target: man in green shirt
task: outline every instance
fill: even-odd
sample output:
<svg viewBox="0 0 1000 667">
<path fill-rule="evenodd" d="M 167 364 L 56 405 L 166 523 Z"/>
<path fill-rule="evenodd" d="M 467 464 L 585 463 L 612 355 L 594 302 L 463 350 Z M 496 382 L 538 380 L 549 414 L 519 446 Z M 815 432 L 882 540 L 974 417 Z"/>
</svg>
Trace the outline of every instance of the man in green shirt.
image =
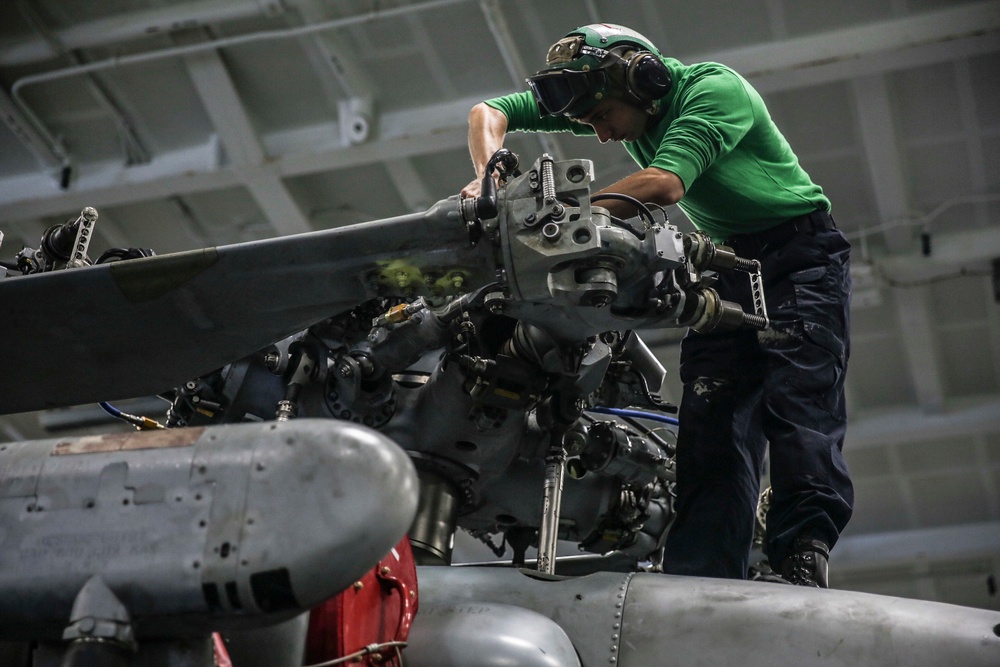
<svg viewBox="0 0 1000 667">
<path fill-rule="evenodd" d="M 853 512 L 853 487 L 841 454 L 846 424 L 843 385 L 849 351 L 849 246 L 829 215 L 830 203 L 819 186 L 814 184 L 771 119 L 760 95 L 738 73 L 716 62 L 687 65 L 663 56 L 645 37 L 623 26 L 596 24 L 577 28 L 550 48 L 544 69 L 528 79 L 531 90 L 482 102 L 469 113 L 469 146 L 477 177 L 461 193 L 477 197 L 487 162 L 510 131 L 570 132 L 622 143 L 641 170 L 604 189 L 663 206 L 677 203 L 696 227 L 743 256 L 761 261 L 771 328 L 763 332 L 747 330 L 717 334 L 688 333 L 681 347 L 681 378 L 684 384 L 677 449 L 677 515 L 665 545 L 664 570 L 671 573 L 734 578 L 746 578 L 765 450 L 770 447 L 771 500 L 764 548 L 774 569 L 791 583 L 827 587 L 827 556 Z M 746 280 L 723 274 L 715 287 L 723 298 L 753 307 Z M 627 218 L 637 213 L 629 202 L 614 199 L 601 201 L 614 217 Z"/>
</svg>

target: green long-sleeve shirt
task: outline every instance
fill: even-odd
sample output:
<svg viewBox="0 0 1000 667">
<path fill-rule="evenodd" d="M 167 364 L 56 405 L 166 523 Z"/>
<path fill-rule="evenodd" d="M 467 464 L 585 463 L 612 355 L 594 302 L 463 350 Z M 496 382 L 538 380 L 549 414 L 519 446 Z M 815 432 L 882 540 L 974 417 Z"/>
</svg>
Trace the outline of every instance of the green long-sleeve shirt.
<svg viewBox="0 0 1000 667">
<path fill-rule="evenodd" d="M 717 63 L 685 65 L 672 58 L 663 58 L 674 82 L 669 94 L 660 100 L 660 111 L 637 141 L 623 144 L 641 168 L 655 167 L 678 174 L 686 190 L 679 205 L 695 225 L 719 242 L 731 235 L 764 230 L 789 219 L 818 209 L 830 211 L 830 202 L 805 171 L 771 118 L 758 92 L 734 70 Z M 509 131 L 572 132 L 579 135 L 594 135 L 592 127 L 561 117 L 540 117 L 533 94 L 526 91 L 486 101 L 506 115 Z"/>
</svg>

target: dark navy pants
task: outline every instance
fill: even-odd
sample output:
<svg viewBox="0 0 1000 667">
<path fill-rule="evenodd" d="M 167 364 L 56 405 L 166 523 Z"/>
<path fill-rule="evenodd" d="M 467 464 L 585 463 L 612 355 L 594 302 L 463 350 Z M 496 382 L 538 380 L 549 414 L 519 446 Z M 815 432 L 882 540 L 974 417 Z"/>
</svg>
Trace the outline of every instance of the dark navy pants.
<svg viewBox="0 0 1000 667">
<path fill-rule="evenodd" d="M 667 573 L 746 579 L 765 452 L 769 450 L 770 478 L 773 495 L 767 522 L 765 550 L 772 565 L 778 566 L 797 536 L 819 538 L 832 547 L 852 514 L 853 488 L 841 453 L 845 432 L 844 377 L 849 354 L 850 246 L 826 212 L 816 212 L 762 233 L 735 236 L 725 241 L 739 256 L 760 260 L 770 327 L 765 332 L 743 329 L 733 332 L 701 334 L 690 331 L 682 342 L 680 375 L 685 387 L 678 417 L 676 518 L 666 541 L 664 568 Z M 723 299 L 737 302 L 752 313 L 748 275 L 727 270 L 715 287 Z"/>
</svg>

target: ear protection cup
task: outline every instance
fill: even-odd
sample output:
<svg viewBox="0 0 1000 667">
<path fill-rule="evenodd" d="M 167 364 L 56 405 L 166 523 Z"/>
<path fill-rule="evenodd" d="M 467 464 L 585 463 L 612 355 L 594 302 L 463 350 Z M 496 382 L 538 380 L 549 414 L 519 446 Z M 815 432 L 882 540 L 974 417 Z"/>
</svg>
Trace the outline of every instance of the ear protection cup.
<svg viewBox="0 0 1000 667">
<path fill-rule="evenodd" d="M 637 51 L 628 58 L 625 68 L 625 81 L 627 92 L 642 102 L 651 102 L 663 97 L 668 93 L 672 85 L 672 80 L 668 69 L 658 57 L 647 51 Z"/>
</svg>

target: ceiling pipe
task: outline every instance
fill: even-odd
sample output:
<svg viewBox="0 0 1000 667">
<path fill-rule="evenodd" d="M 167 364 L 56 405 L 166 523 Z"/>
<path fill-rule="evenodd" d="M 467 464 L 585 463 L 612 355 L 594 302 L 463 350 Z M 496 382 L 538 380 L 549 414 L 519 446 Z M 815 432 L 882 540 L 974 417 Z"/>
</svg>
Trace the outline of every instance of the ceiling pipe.
<svg viewBox="0 0 1000 667">
<path fill-rule="evenodd" d="M 257 42 L 294 38 L 382 19 L 463 3 L 470 0 L 431 0 L 427 2 L 397 8 L 377 10 L 369 13 L 280 30 L 258 32 L 124 56 L 117 56 L 77 66 L 25 76 L 17 80 L 11 88 L 12 95 L 19 104 L 24 104 L 18 93 L 25 86 L 77 76 L 116 67 L 131 65 Z"/>
<path fill-rule="evenodd" d="M 91 94 L 101 107 L 112 116 L 124 149 L 127 164 L 146 163 L 150 158 L 149 153 L 135 132 L 131 121 L 118 103 L 113 100 L 111 94 L 99 79 L 89 74 L 84 80 Z M 77 54 L 60 42 L 58 36 L 51 31 L 35 7 L 28 4 L 27 0 L 18 0 L 19 9 L 24 17 L 51 48 L 57 54 L 75 66 L 82 64 Z M 61 179 L 61 186 L 65 189 L 69 184 L 70 173 L 68 169 Z"/>
<path fill-rule="evenodd" d="M 70 164 L 70 159 L 65 149 L 60 142 L 36 122 L 32 122 L 18 107 L 10 96 L 4 91 L 0 89 L 0 118 L 37 159 L 41 167 L 45 169 L 58 169 Z"/>
<path fill-rule="evenodd" d="M 283 0 L 204 0 L 188 3 L 116 15 L 53 31 L 54 36 L 65 49 L 72 50 L 106 46 L 166 34 L 181 29 L 187 29 L 258 17 L 274 17 L 287 11 Z M 32 39 L 16 42 L 6 42 L 0 50 L 0 66 L 21 66 L 58 57 L 61 53 L 45 40 Z"/>
<path fill-rule="evenodd" d="M 426 2 L 395 8 L 376 10 L 363 14 L 280 30 L 257 32 L 204 42 L 173 47 L 160 50 L 115 57 L 61 69 L 25 76 L 17 80 L 10 89 L 11 98 L 21 113 L 42 137 L 52 137 L 45 125 L 21 96 L 21 90 L 27 86 L 69 78 L 113 68 L 171 58 L 229 47 L 267 41 L 296 38 L 382 19 L 390 18 L 460 4 L 470 0 L 430 0 Z M 60 148 L 57 141 L 50 143 L 50 150 L 57 155 Z"/>
</svg>

